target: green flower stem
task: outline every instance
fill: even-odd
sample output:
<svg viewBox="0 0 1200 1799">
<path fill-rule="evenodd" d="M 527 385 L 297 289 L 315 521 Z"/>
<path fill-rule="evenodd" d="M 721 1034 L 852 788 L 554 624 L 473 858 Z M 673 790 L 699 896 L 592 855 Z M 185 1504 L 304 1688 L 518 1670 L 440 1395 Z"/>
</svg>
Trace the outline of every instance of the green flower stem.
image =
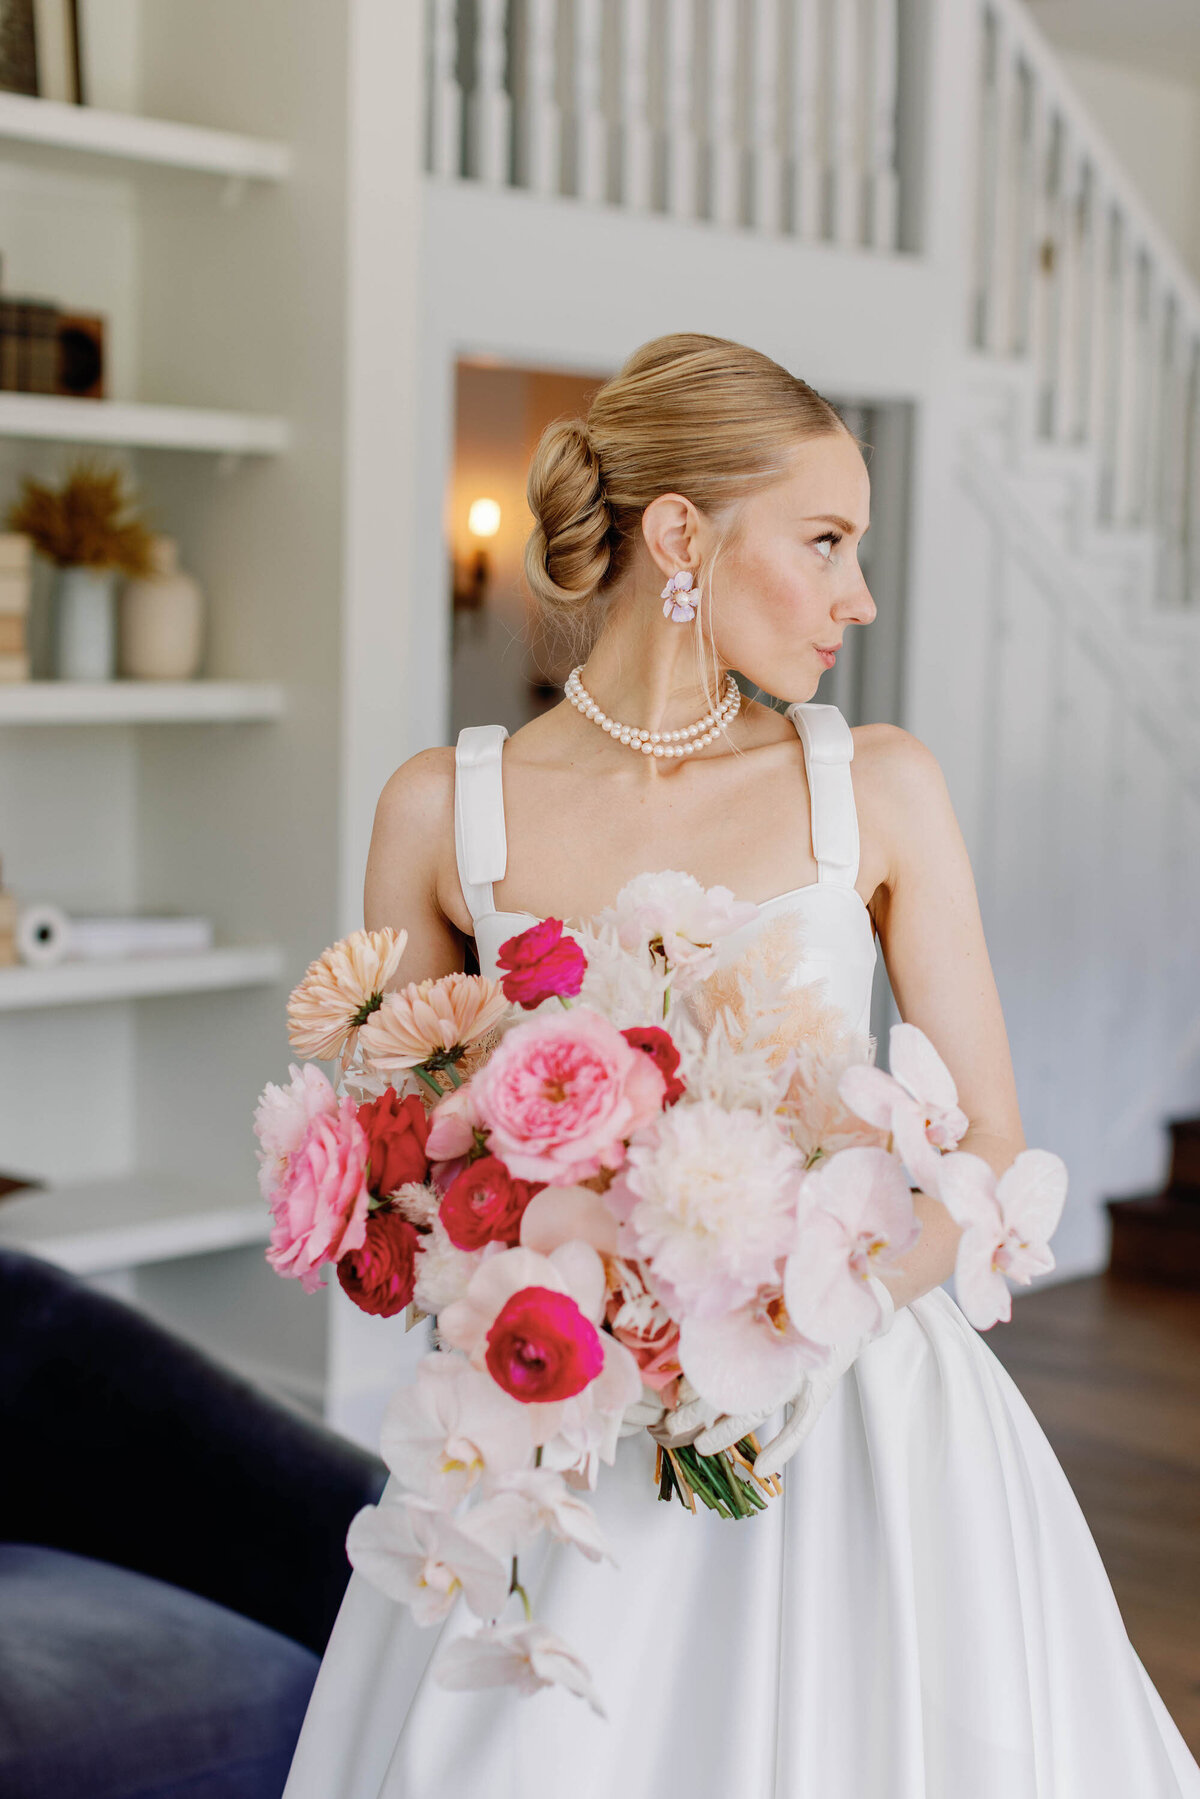
<svg viewBox="0 0 1200 1799">
<path fill-rule="evenodd" d="M 458 1071 L 456 1065 L 452 1062 L 448 1062 L 446 1066 L 446 1071 L 450 1081 L 452 1089 L 457 1089 L 462 1087 L 463 1083 L 463 1078 Z"/>
<path fill-rule="evenodd" d="M 426 1071 L 422 1064 L 413 1065 L 412 1071 L 416 1076 L 437 1100 L 441 1099 L 444 1095 L 442 1090 L 435 1080 Z"/>
</svg>

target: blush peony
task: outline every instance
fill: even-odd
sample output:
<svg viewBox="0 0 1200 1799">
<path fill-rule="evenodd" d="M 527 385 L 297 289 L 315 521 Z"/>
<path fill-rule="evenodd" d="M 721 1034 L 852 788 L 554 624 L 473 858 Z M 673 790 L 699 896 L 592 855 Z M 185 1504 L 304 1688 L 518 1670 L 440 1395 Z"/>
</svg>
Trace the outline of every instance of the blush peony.
<svg viewBox="0 0 1200 1799">
<path fill-rule="evenodd" d="M 268 1081 L 259 1099 L 254 1116 L 254 1131 L 258 1140 L 259 1184 L 264 1199 L 270 1202 L 275 1189 L 283 1182 L 291 1156 L 298 1150 L 315 1117 L 336 1115 L 339 1103 L 337 1093 L 323 1070 L 313 1063 L 293 1064 L 289 1065 L 290 1081 L 286 1087 Z"/>
<path fill-rule="evenodd" d="M 471 1085 L 478 1114 L 489 1133 L 489 1149 L 520 1179 L 568 1185 L 622 1165 L 626 1140 L 660 1113 L 666 1083 L 650 1057 L 634 1049 L 608 1021 L 582 1005 L 560 1016 L 540 1016 L 510 1031 Z"/>
<path fill-rule="evenodd" d="M 571 1296 L 548 1288 L 532 1286 L 519 1290 L 501 1308 L 487 1334 L 486 1367 L 500 1388 L 524 1403 L 550 1403 L 574 1397 L 601 1372 L 605 1360 L 599 1333 Z"/>
<path fill-rule="evenodd" d="M 520 1240 L 522 1216 L 536 1188 L 528 1182 L 515 1179 L 495 1156 L 485 1156 L 474 1161 L 462 1170 L 447 1189 L 439 1209 L 439 1216 L 450 1240 L 458 1249 L 474 1251 L 493 1241 L 514 1245 Z"/>
<path fill-rule="evenodd" d="M 502 987 L 508 1000 L 530 1010 L 552 997 L 573 997 L 579 993 L 587 966 L 584 954 L 578 942 L 565 934 L 561 920 L 547 918 L 502 944 L 497 956 L 497 965 L 503 970 Z"/>
<path fill-rule="evenodd" d="M 343 1098 L 336 1114 L 315 1117 L 299 1147 L 289 1156 L 284 1178 L 271 1197 L 275 1221 L 266 1258 L 279 1274 L 300 1279 L 305 1291 L 316 1291 L 321 1265 L 363 1245 L 370 1198 L 365 1178 L 369 1145 L 352 1098 Z"/>
<path fill-rule="evenodd" d="M 359 1105 L 358 1118 L 368 1137 L 370 1160 L 369 1186 L 373 1195 L 380 1198 L 389 1197 L 404 1185 L 424 1182 L 428 1171 L 426 1144 L 429 1126 L 423 1102 L 414 1094 L 401 1099 L 390 1086 L 376 1099 Z"/>
<path fill-rule="evenodd" d="M 338 1280 L 344 1292 L 363 1311 L 376 1316 L 391 1317 L 403 1310 L 413 1298 L 419 1238 L 416 1228 L 397 1212 L 378 1212 L 367 1219 L 364 1243 L 341 1257 L 337 1265 Z"/>
</svg>

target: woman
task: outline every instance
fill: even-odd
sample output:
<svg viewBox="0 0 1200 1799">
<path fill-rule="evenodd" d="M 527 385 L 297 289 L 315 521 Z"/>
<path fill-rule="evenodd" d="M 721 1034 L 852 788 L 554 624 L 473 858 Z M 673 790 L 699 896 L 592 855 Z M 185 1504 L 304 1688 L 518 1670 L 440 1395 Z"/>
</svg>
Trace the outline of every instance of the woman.
<svg viewBox="0 0 1200 1799">
<path fill-rule="evenodd" d="M 1200 1799 L 1200 1773 L 1129 1642 L 1091 1535 L 1045 1438 L 1005 1372 L 941 1286 L 953 1268 L 958 1230 L 936 1199 L 916 1194 L 920 1239 L 888 1276 L 894 1320 L 842 1376 L 799 1394 L 784 1496 L 745 1526 L 655 1503 L 647 1433 L 624 1440 L 594 1504 L 620 1565 L 614 1571 L 551 1548 L 533 1574 L 534 1614 L 580 1652 L 610 1713 L 604 1723 L 566 1693 L 447 1692 L 430 1678 L 430 1655 L 460 1624 L 425 1632 L 355 1575 L 322 1668 L 287 1789 L 287 1799 L 456 1799 L 736 1794 L 749 1799 Z M 729 669 L 770 692 L 808 701 L 850 627 L 876 615 L 857 557 L 869 520 L 869 482 L 859 446 L 824 399 L 763 355 L 721 339 L 682 334 L 646 344 L 597 395 L 587 421 L 551 425 L 531 466 L 528 574 L 536 598 L 590 648 L 566 702 L 506 739 L 500 727 L 464 733 L 458 751 L 428 750 L 397 771 L 380 798 L 366 879 L 365 924 L 408 929 L 405 975 L 416 980 L 462 967 L 468 939 L 489 974 L 501 943 L 540 916 L 589 916 L 642 870 L 680 869 L 762 906 L 726 954 L 746 953 L 766 921 L 789 917 L 798 929 L 793 983 L 819 980 L 851 1029 L 865 1030 L 879 943 L 902 1016 L 924 1030 L 952 1069 L 971 1126 L 962 1144 L 1002 1172 L 1024 1146 L 1008 1048 L 966 853 L 936 760 L 913 736 L 886 724 L 849 730 L 833 707 L 721 703 Z"/>
</svg>

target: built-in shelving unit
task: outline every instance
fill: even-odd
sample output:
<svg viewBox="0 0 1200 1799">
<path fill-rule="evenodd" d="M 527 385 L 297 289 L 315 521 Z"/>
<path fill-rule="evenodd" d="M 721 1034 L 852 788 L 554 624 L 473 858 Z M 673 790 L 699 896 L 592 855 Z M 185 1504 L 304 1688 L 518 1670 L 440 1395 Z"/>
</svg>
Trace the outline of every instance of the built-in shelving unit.
<svg viewBox="0 0 1200 1799">
<path fill-rule="evenodd" d="M 277 945 L 226 946 L 179 956 L 151 956 L 105 960 L 67 960 L 47 966 L 0 967 L 0 1012 L 57 1006 L 71 1006 L 160 995 L 181 994 L 275 984 L 283 977 L 284 955 Z"/>
<path fill-rule="evenodd" d="M 295 291 L 311 261 L 310 229 L 275 201 L 293 175 L 293 150 L 254 122 L 295 118 L 290 88 L 274 69 L 270 26 L 262 27 L 262 63 L 225 82 L 230 52 L 247 47 L 235 7 L 213 0 L 171 10 L 121 0 L 138 47 L 127 113 L 0 93 L 0 223 L 7 289 L 105 316 L 110 400 L 0 393 L 5 505 L 21 473 L 65 466 L 76 446 L 120 457 L 155 529 L 178 539 L 183 564 L 199 577 L 206 604 L 205 677 L 183 681 L 41 679 L 0 685 L 0 844 L 5 880 L 23 900 L 52 900 L 71 911 L 193 912 L 214 918 L 220 945 L 199 953 L 0 967 L 0 1023 L 14 1077 L 4 1171 L 45 1181 L 0 1204 L 0 1244 L 32 1252 L 140 1302 L 170 1289 L 198 1341 L 237 1362 L 238 1308 L 228 1282 L 266 1280 L 261 1251 L 272 1222 L 255 1183 L 251 1118 L 256 1091 L 286 1068 L 285 977 L 330 938 L 329 907 L 309 904 L 307 857 L 330 866 L 337 851 L 318 820 L 297 831 L 296 785 L 305 793 L 331 744 L 308 752 L 309 719 L 331 658 L 306 646 L 330 609 L 331 578 L 319 558 L 337 517 L 290 464 L 292 425 L 272 408 L 306 393 L 293 368 L 327 347 L 290 331 Z M 241 132 L 152 116 L 159 107 L 201 119 L 216 92 Z M 272 732 L 220 728 L 288 719 L 287 752 Z M 150 403 L 155 394 L 202 399 L 203 405 Z M 240 669 L 279 671 L 280 679 L 238 679 Z M 315 567 L 313 602 L 296 586 Z M 293 718 L 284 696 L 304 699 Z"/>
<path fill-rule="evenodd" d="M 0 94 L 0 144 L 7 150 L 23 146 L 57 150 L 79 156 L 190 171 L 231 179 L 280 182 L 291 172 L 291 153 L 286 145 L 201 127 L 5 93 Z"/>
<path fill-rule="evenodd" d="M 284 709 L 284 689 L 279 683 L 208 680 L 156 681 L 130 679 L 105 682 L 46 680 L 0 685 L 0 725 L 76 725 L 150 723 L 241 722 L 269 721 L 280 717 Z"/>
<path fill-rule="evenodd" d="M 0 437 L 63 443 L 260 456 L 279 454 L 288 448 L 289 432 L 285 420 L 227 411 L 133 402 L 83 400 L 64 397 L 3 392 L 0 396 Z"/>
<path fill-rule="evenodd" d="M 42 1256 L 77 1275 L 89 1276 L 241 1246 L 262 1244 L 268 1237 L 272 1219 L 252 1183 L 229 1183 L 172 1173 L 136 1172 L 15 1193 L 0 1204 L 0 1246 Z"/>
</svg>

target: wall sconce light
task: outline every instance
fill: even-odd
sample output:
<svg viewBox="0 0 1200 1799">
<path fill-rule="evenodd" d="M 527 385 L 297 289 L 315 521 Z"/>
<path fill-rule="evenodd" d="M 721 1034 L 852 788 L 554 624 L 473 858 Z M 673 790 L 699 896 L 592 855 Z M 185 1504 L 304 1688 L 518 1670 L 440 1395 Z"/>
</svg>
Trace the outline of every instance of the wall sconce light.
<svg viewBox="0 0 1200 1799">
<path fill-rule="evenodd" d="M 468 514 L 468 532 L 477 545 L 465 569 L 456 568 L 453 597 L 454 611 L 481 612 L 484 606 L 490 575 L 490 561 L 485 541 L 497 535 L 501 520 L 501 508 L 493 498 L 481 497 L 471 503 Z"/>
</svg>

